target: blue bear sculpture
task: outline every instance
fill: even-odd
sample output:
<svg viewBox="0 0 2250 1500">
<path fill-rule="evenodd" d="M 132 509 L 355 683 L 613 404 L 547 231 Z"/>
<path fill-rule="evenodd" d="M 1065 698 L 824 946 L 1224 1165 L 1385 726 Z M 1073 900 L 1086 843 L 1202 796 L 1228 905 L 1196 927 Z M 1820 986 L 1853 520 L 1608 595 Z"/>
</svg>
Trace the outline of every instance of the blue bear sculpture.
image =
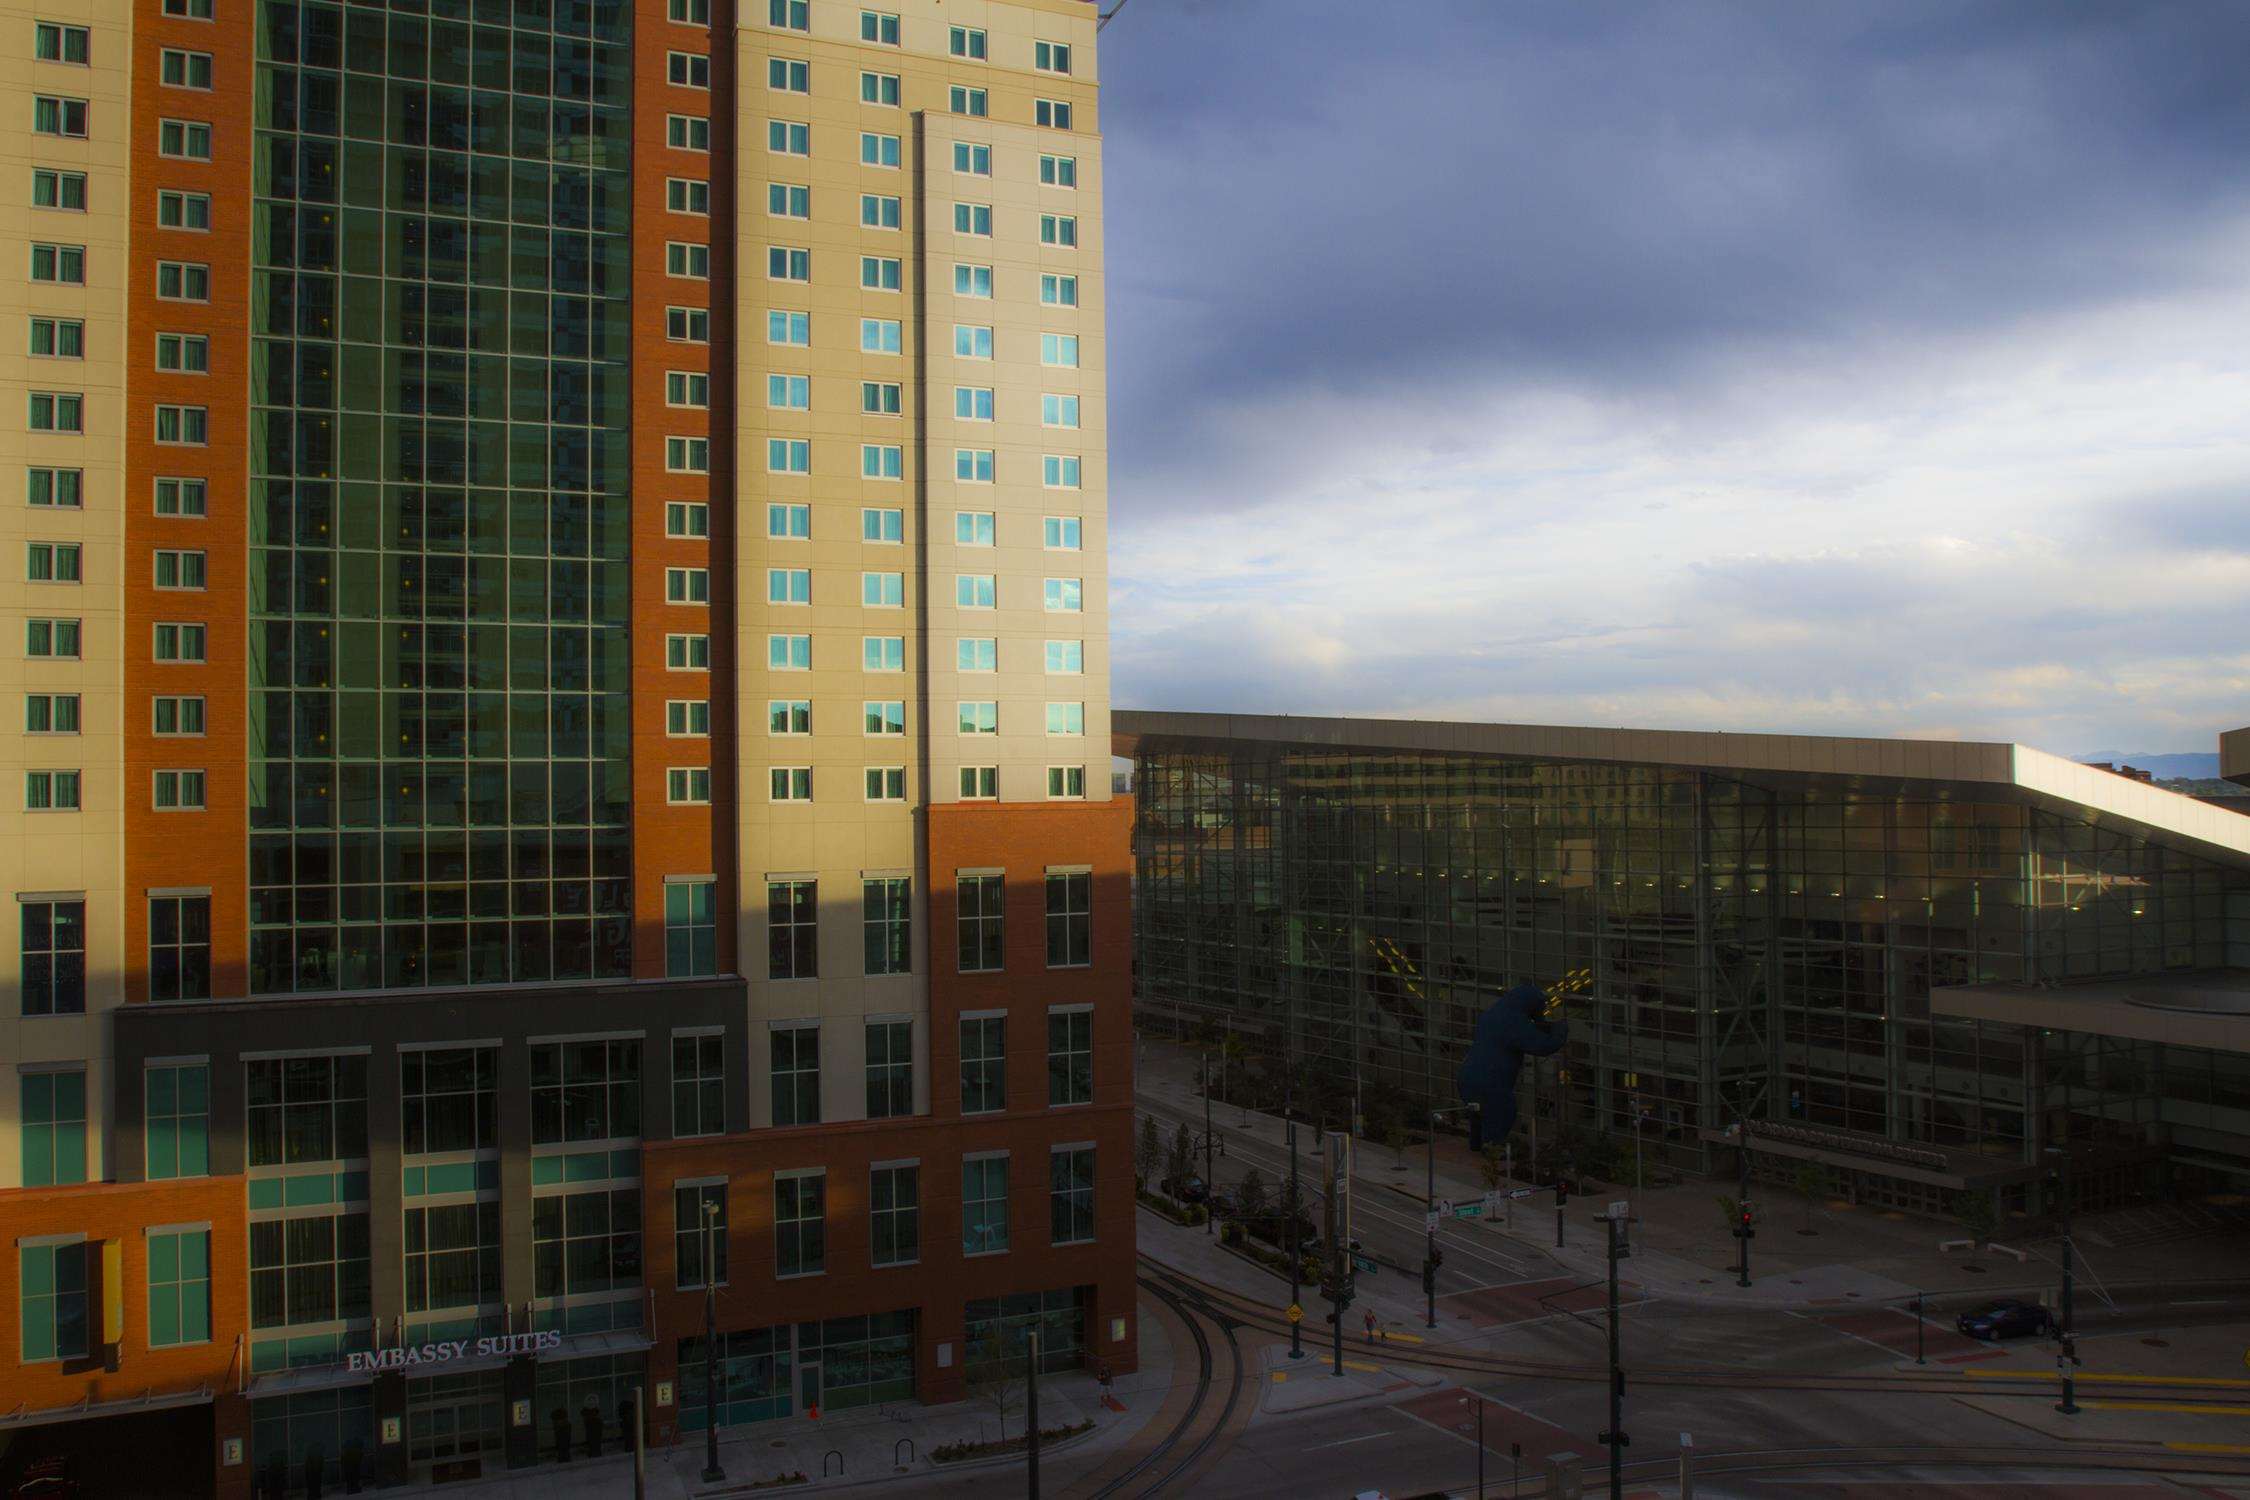
<svg viewBox="0 0 2250 1500">
<path fill-rule="evenodd" d="M 1469 1116 L 1470 1146 L 1481 1151 L 1486 1138 L 1497 1142 L 1506 1138 L 1517 1118 L 1516 1084 L 1524 1056 L 1552 1056 L 1568 1042 L 1568 1020 L 1547 1018 L 1548 996 L 1538 984 L 1520 983 L 1502 992 L 1478 1019 L 1472 1044 L 1456 1076 L 1461 1099 L 1480 1108 Z"/>
</svg>

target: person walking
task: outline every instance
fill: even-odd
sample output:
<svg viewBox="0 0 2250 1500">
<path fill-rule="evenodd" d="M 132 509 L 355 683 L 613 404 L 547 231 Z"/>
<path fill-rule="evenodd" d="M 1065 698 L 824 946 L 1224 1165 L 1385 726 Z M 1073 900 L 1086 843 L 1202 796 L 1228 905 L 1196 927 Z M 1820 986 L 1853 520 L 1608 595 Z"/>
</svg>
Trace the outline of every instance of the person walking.
<svg viewBox="0 0 2250 1500">
<path fill-rule="evenodd" d="M 1363 1315 L 1366 1342 L 1371 1346 L 1376 1342 L 1377 1326 L 1377 1317 L 1371 1308 L 1366 1310 Z"/>
</svg>

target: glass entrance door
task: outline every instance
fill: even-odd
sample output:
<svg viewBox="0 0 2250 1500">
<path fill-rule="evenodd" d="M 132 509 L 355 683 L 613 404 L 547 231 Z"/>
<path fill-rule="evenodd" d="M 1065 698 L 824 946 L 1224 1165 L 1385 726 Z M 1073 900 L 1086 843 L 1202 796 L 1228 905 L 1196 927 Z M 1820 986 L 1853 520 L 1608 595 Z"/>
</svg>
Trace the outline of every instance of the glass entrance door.
<svg viewBox="0 0 2250 1500">
<path fill-rule="evenodd" d="M 407 1419 L 410 1461 L 418 1465 L 481 1457 L 498 1457 L 503 1440 L 504 1379 L 500 1371 L 409 1380 Z"/>
<path fill-rule="evenodd" d="M 810 1415 L 821 1406 L 823 1365 L 819 1360 L 801 1363 L 798 1368 L 798 1392 L 797 1415 Z"/>
</svg>

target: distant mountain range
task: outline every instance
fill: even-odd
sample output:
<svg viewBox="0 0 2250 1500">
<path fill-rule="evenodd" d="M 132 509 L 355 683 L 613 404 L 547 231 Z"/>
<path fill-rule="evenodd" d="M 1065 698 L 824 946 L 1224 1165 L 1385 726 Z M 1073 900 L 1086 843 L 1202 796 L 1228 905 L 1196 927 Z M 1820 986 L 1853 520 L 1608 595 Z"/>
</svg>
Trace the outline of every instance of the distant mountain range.
<svg viewBox="0 0 2250 1500">
<path fill-rule="evenodd" d="M 2219 756 L 2215 753 L 2131 753 L 2100 750 L 2080 754 L 2071 758 L 2084 762 L 2105 761 L 2118 766 L 2128 765 L 2148 772 L 2158 779 L 2199 779 L 2216 778 L 2219 774 Z"/>
</svg>

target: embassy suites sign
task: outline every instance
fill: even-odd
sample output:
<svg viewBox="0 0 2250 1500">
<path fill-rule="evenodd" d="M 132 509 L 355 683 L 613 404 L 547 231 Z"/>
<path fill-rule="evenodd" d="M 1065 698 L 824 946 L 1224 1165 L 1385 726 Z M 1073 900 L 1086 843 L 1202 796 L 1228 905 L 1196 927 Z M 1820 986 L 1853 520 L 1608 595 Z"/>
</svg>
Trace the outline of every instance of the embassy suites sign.
<svg viewBox="0 0 2250 1500">
<path fill-rule="evenodd" d="M 346 1368 L 353 1373 L 371 1373 L 446 1364 L 459 1361 L 535 1354 L 560 1347 L 562 1336 L 559 1330 L 542 1331 L 433 1342 L 349 1354 Z"/>
</svg>

